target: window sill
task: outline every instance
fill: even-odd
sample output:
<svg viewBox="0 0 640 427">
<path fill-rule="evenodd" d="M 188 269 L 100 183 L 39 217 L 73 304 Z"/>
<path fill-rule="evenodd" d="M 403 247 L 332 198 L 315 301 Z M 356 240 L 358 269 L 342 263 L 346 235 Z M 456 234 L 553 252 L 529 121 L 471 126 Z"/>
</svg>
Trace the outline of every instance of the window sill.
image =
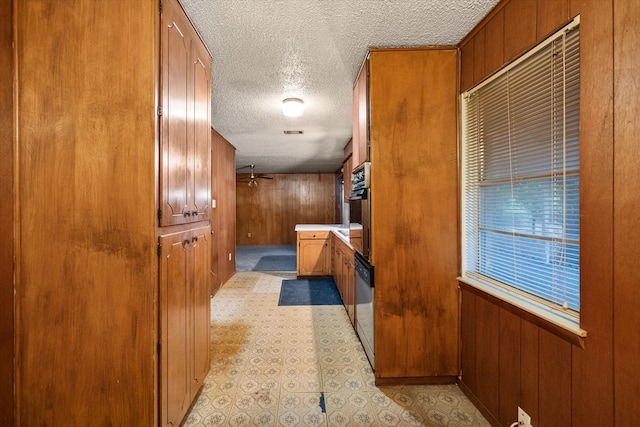
<svg viewBox="0 0 640 427">
<path fill-rule="evenodd" d="M 564 317 L 554 313 L 550 310 L 546 308 L 510 293 L 501 288 L 494 286 L 466 277 L 458 277 L 458 280 L 463 290 L 471 292 L 528 321 L 584 349 L 587 332 L 580 328 L 578 324 Z"/>
</svg>

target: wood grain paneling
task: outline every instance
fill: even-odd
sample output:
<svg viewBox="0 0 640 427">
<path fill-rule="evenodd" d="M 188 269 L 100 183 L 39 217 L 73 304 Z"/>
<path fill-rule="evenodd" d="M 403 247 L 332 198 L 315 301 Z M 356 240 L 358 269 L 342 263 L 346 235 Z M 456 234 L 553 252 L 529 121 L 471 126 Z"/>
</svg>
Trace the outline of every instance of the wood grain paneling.
<svg viewBox="0 0 640 427">
<path fill-rule="evenodd" d="M 476 374 L 477 370 L 475 365 L 477 360 L 476 351 L 476 296 L 472 293 L 467 292 L 463 294 L 461 305 L 461 362 L 462 380 L 466 387 L 475 395 L 477 394 Z"/>
<path fill-rule="evenodd" d="M 472 66 L 470 67 L 466 67 L 461 73 L 461 90 L 466 90 L 470 88 L 474 83 L 474 70 Z M 474 62 L 474 39 L 465 44 L 460 50 L 460 54 L 463 59 L 466 63 L 473 64 Z"/>
<path fill-rule="evenodd" d="M 637 418 L 640 413 L 640 373 L 639 369 L 640 341 L 640 318 L 638 311 L 640 296 L 638 261 L 638 249 L 640 245 L 640 222 L 638 214 L 640 207 L 639 189 L 640 185 L 638 136 L 640 132 L 638 95 L 640 91 L 640 55 L 638 49 L 640 45 L 640 2 L 632 0 L 614 0 L 614 60 L 615 92 L 614 96 L 615 128 L 614 217 L 614 299 L 615 303 L 614 320 L 615 420 L 620 425 L 638 424 Z"/>
<path fill-rule="evenodd" d="M 521 320 L 519 378 L 502 366 L 509 351 L 504 349 L 506 331 L 500 332 L 500 417 L 502 425 L 507 425 L 505 412 L 512 403 L 502 403 L 511 396 L 501 388 L 510 386 L 510 381 L 520 381 L 519 404 L 531 415 L 535 426 L 629 425 L 635 423 L 629 417 L 639 411 L 635 397 L 640 393 L 640 379 L 635 368 L 640 350 L 635 340 L 629 344 L 629 337 L 638 335 L 636 308 L 640 302 L 634 265 L 637 241 L 633 230 L 638 229 L 637 214 L 637 157 L 631 153 L 637 146 L 633 136 L 638 134 L 635 124 L 638 111 L 635 95 L 638 91 L 638 57 L 630 54 L 631 46 L 638 46 L 637 32 L 638 8 L 635 2 L 621 0 L 616 5 L 614 24 L 613 0 L 539 0 L 534 12 L 538 39 L 543 38 L 571 17 L 581 14 L 581 327 L 588 332 L 584 349 L 574 345 L 539 324 Z M 479 362 L 483 357 L 477 344 L 486 313 L 476 310 L 474 319 L 463 319 L 463 325 L 474 324 L 477 331 L 476 347 L 466 345 L 467 335 L 462 336 L 462 359 L 467 367 L 475 367 L 476 397 L 487 408 L 491 407 L 491 398 L 482 397 L 482 378 L 491 378 L 493 366 L 489 361 Z M 485 78 L 493 71 L 490 37 L 496 26 L 495 19 L 505 12 L 505 40 L 511 37 L 510 29 L 523 24 L 514 6 L 522 3 L 512 0 L 499 3 L 492 18 L 484 20 L 472 33 L 476 35 L 483 29 L 486 33 Z M 474 298 L 478 307 L 482 296 L 465 291 L 462 299 Z M 501 320 L 507 307 L 488 297 L 489 302 L 497 304 Z M 522 45 L 522 51 L 512 52 L 513 57 L 525 52 L 524 42 L 513 41 L 513 46 Z M 616 94 L 614 107 L 614 57 L 621 60 L 615 68 Z M 462 382 L 464 386 L 473 373 L 463 372 Z M 462 69 L 476 66 L 476 58 L 472 63 L 461 63 Z M 614 32 L 618 54 L 613 54 Z M 616 117 L 615 136 L 612 117 Z M 470 309 L 462 314 L 474 315 Z M 473 387 L 462 387 L 469 392 Z"/>
<path fill-rule="evenodd" d="M 485 44 L 486 34 L 484 26 L 478 31 L 474 37 L 474 47 L 473 70 L 473 83 L 476 84 L 480 82 L 485 76 Z"/>
<path fill-rule="evenodd" d="M 477 396 L 488 410 L 497 417 L 499 413 L 499 399 L 500 395 L 499 382 L 500 366 L 499 362 L 500 342 L 500 330 L 499 326 L 500 314 L 498 307 L 481 298 L 476 298 L 476 370 L 476 384 Z"/>
<path fill-rule="evenodd" d="M 535 425 L 540 427 L 571 426 L 571 344 L 543 329 L 539 330 L 539 356 L 541 362 L 538 367 L 539 377 L 538 387 L 539 392 L 538 420 Z"/>
<path fill-rule="evenodd" d="M 589 1 L 571 2 L 572 16 L 581 11 L 581 154 L 581 246 L 581 325 L 588 333 L 586 350 L 574 349 L 572 360 L 573 385 L 572 390 L 573 413 L 572 420 L 574 426 L 593 425 L 609 425 L 614 416 L 613 359 L 613 316 L 614 310 L 613 287 L 613 215 L 614 199 L 613 174 L 614 169 L 613 98 L 613 11 L 611 1 Z"/>
<path fill-rule="evenodd" d="M 211 293 L 215 294 L 220 287 L 235 273 L 235 246 L 236 220 L 235 213 L 236 209 L 235 158 L 235 148 L 216 131 L 212 128 L 211 132 L 212 152 L 212 200 L 216 200 L 216 207 L 211 209 L 212 243 L 211 260 L 212 276 L 213 276 Z"/>
<path fill-rule="evenodd" d="M 499 317 L 499 386 L 498 390 L 499 394 L 499 420 L 504 425 L 511 424 L 517 415 L 516 409 L 520 401 L 519 393 L 521 385 L 520 386 L 521 337 L 521 321 L 519 317 L 505 310 L 500 310 Z"/>
<path fill-rule="evenodd" d="M 20 242 L 19 274 L 16 279 L 16 307 L 17 343 L 16 394 L 18 425 L 157 425 L 157 293 L 158 285 L 155 184 L 157 32 L 158 3 L 133 1 L 99 2 L 41 0 L 30 2 L 15 2 L 16 12 L 18 87 L 17 110 L 20 225 L 17 238 Z"/>
<path fill-rule="evenodd" d="M 247 174 L 238 174 L 236 211 L 237 225 L 237 245 L 292 245 L 296 243 L 295 224 L 333 224 L 335 220 L 334 206 L 335 202 L 335 174 L 324 173 L 322 174 L 267 174 L 271 179 L 258 179 L 258 187 L 252 188 L 247 185 Z"/>
<path fill-rule="evenodd" d="M 14 206 L 13 129 L 13 56 L 12 49 L 13 27 L 10 23 L 12 15 L 12 0 L 0 0 L 0 16 L 4 17 L 4 24 L 0 29 L 0 76 L 4 76 L 0 81 L 0 198 L 3 202 L 0 206 L 0 344 L 0 367 L 0 425 L 13 426 L 13 408 L 14 318 L 14 245 L 13 232 Z"/>
<path fill-rule="evenodd" d="M 504 10 L 500 10 L 492 19 L 487 22 L 485 29 L 486 34 L 485 47 L 485 71 L 487 75 L 489 75 L 501 67 L 504 63 Z M 471 64 L 463 64 L 462 71 L 464 73 L 464 69 L 469 66 L 474 66 Z"/>
<path fill-rule="evenodd" d="M 536 0 L 510 0 L 506 5 L 504 9 L 504 61 L 508 62 L 528 49 L 534 46 L 536 39 Z"/>
<path fill-rule="evenodd" d="M 539 327 L 527 321 L 520 321 L 521 333 L 520 338 L 521 342 L 520 361 L 520 389 L 519 396 L 520 400 L 519 405 L 522 408 L 535 420 L 539 419 L 538 403 L 539 389 Z"/>
<path fill-rule="evenodd" d="M 568 0 L 537 0 L 537 25 L 536 29 L 537 39 L 538 42 L 543 40 L 556 30 L 566 23 L 569 19 L 569 4 Z"/>
</svg>

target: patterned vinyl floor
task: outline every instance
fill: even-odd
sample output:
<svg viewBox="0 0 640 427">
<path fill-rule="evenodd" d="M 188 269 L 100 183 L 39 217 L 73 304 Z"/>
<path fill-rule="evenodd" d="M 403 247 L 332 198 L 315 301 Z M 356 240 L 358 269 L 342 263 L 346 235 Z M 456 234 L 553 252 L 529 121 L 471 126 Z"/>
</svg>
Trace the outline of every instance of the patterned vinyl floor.
<svg viewBox="0 0 640 427">
<path fill-rule="evenodd" d="M 235 275 L 212 299 L 212 322 L 211 335 L 212 353 L 211 370 L 200 394 L 184 421 L 183 426 L 438 426 L 490 426 L 456 385 L 375 387 L 373 374 L 365 354 L 342 306 L 278 307 L 281 280 L 295 278 L 293 273 L 242 272 Z"/>
</svg>

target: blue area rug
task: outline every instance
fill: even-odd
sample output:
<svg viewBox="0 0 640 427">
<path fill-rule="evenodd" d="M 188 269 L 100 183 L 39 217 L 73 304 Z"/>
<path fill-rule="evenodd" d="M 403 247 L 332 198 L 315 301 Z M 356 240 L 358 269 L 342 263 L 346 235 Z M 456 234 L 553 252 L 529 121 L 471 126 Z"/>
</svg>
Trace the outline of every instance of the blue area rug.
<svg viewBox="0 0 640 427">
<path fill-rule="evenodd" d="M 283 280 L 280 293 L 279 306 L 294 306 L 317 305 L 342 305 L 342 301 L 337 289 L 334 281 L 330 278 L 324 279 L 296 280 Z"/>
</svg>

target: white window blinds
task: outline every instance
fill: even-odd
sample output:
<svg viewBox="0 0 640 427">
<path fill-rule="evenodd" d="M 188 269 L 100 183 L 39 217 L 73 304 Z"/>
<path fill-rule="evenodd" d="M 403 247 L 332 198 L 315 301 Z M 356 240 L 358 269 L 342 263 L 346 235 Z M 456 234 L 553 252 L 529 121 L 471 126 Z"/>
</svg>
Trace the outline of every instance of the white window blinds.
<svg viewBox="0 0 640 427">
<path fill-rule="evenodd" d="M 538 46 L 529 54 L 487 81 L 463 94 L 463 243 L 464 249 L 463 276 L 506 288 L 510 292 L 577 319 L 580 306 L 579 289 L 579 89 L 580 82 L 579 51 L 579 27 L 573 23 Z"/>
</svg>

